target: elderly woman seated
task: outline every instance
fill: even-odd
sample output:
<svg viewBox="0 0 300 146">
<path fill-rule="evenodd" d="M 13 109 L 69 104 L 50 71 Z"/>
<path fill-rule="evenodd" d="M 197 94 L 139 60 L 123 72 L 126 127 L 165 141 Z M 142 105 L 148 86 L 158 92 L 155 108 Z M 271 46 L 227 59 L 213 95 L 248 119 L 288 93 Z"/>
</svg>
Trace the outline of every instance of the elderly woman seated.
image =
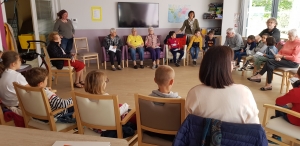
<svg viewBox="0 0 300 146">
<path fill-rule="evenodd" d="M 71 59 L 70 64 L 74 68 L 76 72 L 75 74 L 76 78 L 75 77 L 74 87 L 79 88 L 83 88 L 84 83 L 83 74 L 83 70 L 85 66 L 83 62 L 76 60 L 76 57 L 74 53 L 70 54 L 66 54 L 66 53 L 60 46 L 61 42 L 61 38 L 58 33 L 59 32 L 53 32 L 49 34 L 49 40 L 50 42 L 47 48 L 47 52 L 48 52 L 50 58 L 67 58 Z M 51 62 L 53 66 L 54 66 L 58 69 L 62 69 L 64 65 L 65 66 L 69 66 L 68 61 L 60 60 L 52 60 Z"/>
<path fill-rule="evenodd" d="M 265 64 L 261 71 L 256 75 L 249 78 L 247 79 L 254 82 L 261 82 L 261 77 L 266 71 L 267 73 L 267 85 L 264 87 L 260 88 L 260 90 L 264 91 L 268 90 L 272 90 L 272 86 L 271 84 L 273 77 L 273 70 L 280 67 L 292 68 L 296 68 L 299 66 L 300 60 L 300 39 L 297 33 L 297 29 L 293 29 L 288 32 L 288 37 L 289 39 L 283 47 L 278 53 L 279 54 L 275 55 L 275 59 L 268 59 Z"/>
</svg>

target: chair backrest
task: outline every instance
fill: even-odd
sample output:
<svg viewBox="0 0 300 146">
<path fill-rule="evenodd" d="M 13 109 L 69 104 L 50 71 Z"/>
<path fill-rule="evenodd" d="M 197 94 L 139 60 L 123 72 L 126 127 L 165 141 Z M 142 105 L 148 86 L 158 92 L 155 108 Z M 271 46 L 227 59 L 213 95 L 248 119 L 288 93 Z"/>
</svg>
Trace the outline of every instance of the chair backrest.
<svg viewBox="0 0 300 146">
<path fill-rule="evenodd" d="M 185 34 L 184 37 L 180 38 L 176 38 L 179 42 L 180 49 L 181 48 L 185 48 L 184 47 L 186 44 L 186 40 L 187 38 Z"/>
<path fill-rule="evenodd" d="M 100 36 L 98 37 L 101 48 L 102 46 L 103 48 L 102 44 L 105 37 L 106 36 Z"/>
<path fill-rule="evenodd" d="M 50 115 L 51 111 L 49 101 L 48 103 L 48 99 L 43 88 L 37 87 L 29 87 L 21 85 L 15 82 L 13 83 L 16 93 L 16 94 L 20 103 L 21 108 L 23 113 L 23 116 L 27 116 L 45 120 L 49 120 Z"/>
<path fill-rule="evenodd" d="M 163 98 L 146 96 L 138 94 L 135 94 L 136 114 L 138 126 L 138 132 L 139 137 L 142 133 L 142 129 L 143 130 L 164 134 L 169 134 L 174 135 L 176 134 L 185 118 L 185 109 L 184 111 L 185 103 L 185 99 L 181 98 Z"/>
<path fill-rule="evenodd" d="M 79 38 L 74 38 L 74 46 L 76 54 L 79 52 L 77 51 L 83 50 L 87 50 L 85 51 L 89 52 L 89 49 L 87 37 L 83 37 Z"/>
<path fill-rule="evenodd" d="M 124 45 L 128 45 L 127 42 L 127 40 L 128 36 L 126 35 L 127 36 L 123 36 L 123 39 Z"/>
<path fill-rule="evenodd" d="M 85 93 L 71 92 L 75 111 L 78 128 L 79 129 L 81 134 L 82 126 L 85 126 L 91 128 L 110 130 L 114 130 L 118 129 L 118 126 L 120 129 L 120 113 L 118 103 L 118 99 L 117 95 L 94 95 Z"/>
</svg>

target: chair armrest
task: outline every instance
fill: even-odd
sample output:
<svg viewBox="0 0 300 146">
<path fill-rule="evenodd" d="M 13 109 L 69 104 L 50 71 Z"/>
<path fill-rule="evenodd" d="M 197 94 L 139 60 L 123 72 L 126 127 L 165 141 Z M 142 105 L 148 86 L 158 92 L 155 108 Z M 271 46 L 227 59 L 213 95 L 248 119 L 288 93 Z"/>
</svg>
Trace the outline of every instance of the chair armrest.
<svg viewBox="0 0 300 146">
<path fill-rule="evenodd" d="M 284 108 L 283 108 L 279 106 L 267 104 L 265 104 L 262 106 L 266 108 L 267 111 L 268 109 L 268 108 L 283 112 L 296 117 L 299 118 L 300 118 L 300 113 L 294 111 Z"/>
<path fill-rule="evenodd" d="M 102 46 L 101 49 L 102 47 L 102 57 L 101 58 L 103 64 L 105 60 L 106 62 L 106 52 L 105 47 Z"/>
<path fill-rule="evenodd" d="M 69 105 L 65 108 L 61 108 L 53 111 L 49 114 L 52 116 L 53 116 L 59 113 L 60 113 L 68 108 L 72 107 L 74 105 L 72 104 Z"/>
<path fill-rule="evenodd" d="M 124 125 L 136 114 L 136 110 L 135 109 L 131 109 L 131 110 L 125 117 L 121 122 L 122 125 Z"/>
<path fill-rule="evenodd" d="M 72 60 L 69 58 L 50 58 L 50 60 Z"/>
<path fill-rule="evenodd" d="M 121 52 L 122 50 L 122 60 L 125 60 L 126 52 L 126 48 L 127 47 L 123 46 Z"/>
</svg>

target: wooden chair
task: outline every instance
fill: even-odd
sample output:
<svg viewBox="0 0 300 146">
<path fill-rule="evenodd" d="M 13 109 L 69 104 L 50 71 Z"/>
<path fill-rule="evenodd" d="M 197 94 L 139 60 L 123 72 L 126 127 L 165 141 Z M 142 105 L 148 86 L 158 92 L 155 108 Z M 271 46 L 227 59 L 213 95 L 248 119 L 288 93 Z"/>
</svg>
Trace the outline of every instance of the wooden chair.
<svg viewBox="0 0 300 146">
<path fill-rule="evenodd" d="M 49 103 L 49 100 L 45 92 L 44 88 L 36 87 L 30 87 L 19 85 L 19 84 L 15 82 L 13 83 L 16 93 L 16 94 L 20 103 L 19 106 L 21 107 L 26 128 L 30 128 L 46 130 L 50 131 L 67 132 L 77 127 L 75 123 L 56 123 L 55 120 L 54 116 L 59 113 L 63 112 L 66 109 L 58 109 L 54 111 L 52 111 Z M 48 120 L 49 122 L 48 124 L 34 119 L 33 118 L 44 120 Z M 68 108 L 74 105 L 69 105 L 67 108 Z"/>
<path fill-rule="evenodd" d="M 294 70 L 299 68 L 290 68 L 278 67 L 280 68 L 276 68 L 273 72 L 273 74 L 283 77 L 282 78 L 280 92 L 281 94 L 285 85 L 286 87 L 287 89 L 288 87 L 287 88 L 288 83 L 288 79 L 289 75 L 288 76 L 289 71 Z M 267 77 L 266 79 L 266 85 L 267 83 Z"/>
<path fill-rule="evenodd" d="M 75 113 L 77 118 L 78 134 L 101 136 L 88 128 L 111 130 L 117 130 L 117 137 L 123 139 L 122 125 L 125 125 L 129 120 L 129 119 L 135 115 L 135 109 L 133 109 L 127 114 L 122 121 L 119 108 L 118 97 L 117 95 L 95 95 L 75 92 L 73 90 L 71 93 L 73 98 Z M 132 137 L 127 138 L 129 144 L 133 143 L 137 137 L 137 134 Z"/>
<path fill-rule="evenodd" d="M 183 66 L 185 66 L 185 62 L 186 63 L 188 67 L 188 62 L 189 64 L 187 57 L 188 59 L 187 54 L 188 54 L 187 50 L 186 39 L 187 38 L 185 34 L 182 38 L 177 38 L 178 42 L 179 40 L 179 44 L 181 47 L 179 48 L 183 48 L 184 52 L 184 54 L 182 58 L 183 62 Z M 169 49 L 169 46 L 167 45 L 165 45 L 166 51 L 166 64 L 168 65 L 170 59 L 173 59 L 173 56 Z M 177 52 L 177 57 L 178 59 L 179 55 Z"/>
<path fill-rule="evenodd" d="M 286 93 L 288 93 L 290 86 L 291 83 L 290 82 L 289 78 L 291 78 L 296 74 L 297 74 L 298 69 L 293 69 L 295 70 L 289 70 L 287 74 L 287 80 L 286 78 L 287 82 L 286 89 Z"/>
<path fill-rule="evenodd" d="M 88 68 L 90 65 L 90 60 L 96 60 L 97 62 L 97 66 L 99 70 L 99 60 L 98 53 L 96 52 L 90 52 L 89 49 L 87 37 L 82 37 L 80 38 L 74 38 L 74 41 L 75 51 L 78 56 L 79 59 L 83 61 L 84 65 L 86 60 L 87 62 L 88 60 Z M 80 44 L 86 44 L 83 46 L 79 45 L 79 42 L 83 42 Z M 80 52 L 80 50 L 86 50 L 86 52 Z M 85 70 L 86 72 L 86 67 Z"/>
<path fill-rule="evenodd" d="M 57 84 L 58 75 L 59 76 L 69 76 L 70 80 L 71 88 L 71 90 L 74 90 L 73 79 L 73 69 L 74 69 L 70 64 L 70 60 L 72 59 L 64 58 L 50 58 L 46 48 L 44 46 L 43 49 L 45 56 L 45 60 L 48 67 L 49 73 L 48 77 L 49 81 L 49 87 L 53 86 L 52 85 L 52 73 L 54 74 L 55 78 L 55 84 Z M 67 60 L 68 62 L 68 66 L 64 66 L 62 69 L 57 69 L 56 67 L 52 66 L 51 61 L 52 60 Z"/>
<path fill-rule="evenodd" d="M 278 106 L 266 104 L 264 104 L 265 110 L 264 114 L 263 123 L 262 124 L 267 134 L 266 133 L 268 140 L 269 140 L 283 146 L 294 146 L 295 142 L 296 144 L 300 144 L 300 127 L 298 126 L 293 125 L 285 121 L 282 117 L 278 117 L 273 119 L 267 120 L 271 117 L 268 117 L 268 110 L 270 109 L 280 111 L 296 117 L 299 118 L 300 118 L 300 113 L 284 108 Z M 272 138 L 272 134 L 275 134 L 286 140 L 290 141 L 290 143 L 289 144 L 279 141 L 276 139 Z"/>
<path fill-rule="evenodd" d="M 172 145 L 172 141 L 167 140 L 160 137 L 150 136 L 148 132 L 160 134 L 174 135 L 174 138 L 182 124 L 185 118 L 185 98 L 162 98 L 146 96 L 138 94 L 135 94 L 136 113 L 137 121 L 138 141 L 138 145 L 148 146 L 161 145 Z"/>
</svg>

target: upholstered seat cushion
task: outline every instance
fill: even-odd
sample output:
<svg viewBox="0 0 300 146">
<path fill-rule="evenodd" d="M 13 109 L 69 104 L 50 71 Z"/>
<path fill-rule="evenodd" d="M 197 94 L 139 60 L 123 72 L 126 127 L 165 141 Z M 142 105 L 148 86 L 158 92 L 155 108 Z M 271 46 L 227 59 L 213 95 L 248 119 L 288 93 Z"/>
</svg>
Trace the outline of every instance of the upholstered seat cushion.
<svg viewBox="0 0 300 146">
<path fill-rule="evenodd" d="M 298 69 L 292 69 L 294 70 L 289 70 L 290 73 L 295 74 L 297 73 Z"/>
<path fill-rule="evenodd" d="M 61 70 L 69 70 L 69 67 L 68 66 L 64 66 Z M 51 70 L 60 70 L 58 69 L 57 69 L 54 65 L 53 67 L 52 65 Z M 72 71 L 74 67 L 71 66 Z"/>
<path fill-rule="evenodd" d="M 293 125 L 284 120 L 282 117 L 277 117 L 279 118 L 275 118 L 270 120 L 269 121 L 266 126 L 268 128 L 273 130 L 284 134 L 297 139 L 300 139 L 300 127 L 298 126 Z"/>
<path fill-rule="evenodd" d="M 79 53 L 77 54 L 81 57 L 86 56 L 95 56 L 99 54 L 96 52 L 85 52 L 83 53 Z"/>
<path fill-rule="evenodd" d="M 45 123 L 39 122 L 35 120 L 33 120 L 31 119 L 28 124 L 29 126 L 34 127 L 38 129 L 46 130 L 51 131 L 50 126 L 50 125 Z M 60 131 L 69 127 L 74 126 L 77 124 L 75 123 L 55 123 L 56 125 L 56 131 Z"/>
<path fill-rule="evenodd" d="M 279 68 L 276 68 L 276 70 L 281 70 L 287 72 L 287 71 L 294 70 L 295 68 L 285 68 L 285 67 L 279 67 Z M 296 69 L 297 69 L 297 68 Z"/>
<path fill-rule="evenodd" d="M 162 146 L 172 146 L 173 138 L 174 140 L 175 136 L 172 137 L 172 136 L 167 135 L 165 139 L 162 137 L 165 137 L 161 135 L 163 134 L 155 135 L 154 135 L 150 133 L 145 133 L 144 131 L 142 138 L 143 138 L 142 141 L 144 143 L 152 144 Z"/>
<path fill-rule="evenodd" d="M 86 127 L 82 128 L 84 129 L 84 135 L 98 136 L 102 136 L 98 133 L 97 133 L 90 129 Z"/>
</svg>

